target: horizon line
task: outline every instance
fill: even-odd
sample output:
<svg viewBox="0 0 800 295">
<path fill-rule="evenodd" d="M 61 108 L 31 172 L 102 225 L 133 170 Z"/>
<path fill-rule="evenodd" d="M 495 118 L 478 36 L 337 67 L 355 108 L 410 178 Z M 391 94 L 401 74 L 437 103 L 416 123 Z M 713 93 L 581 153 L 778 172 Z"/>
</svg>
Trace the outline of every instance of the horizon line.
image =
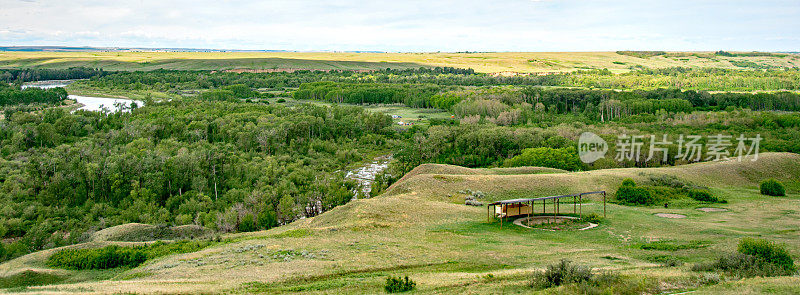
<svg viewBox="0 0 800 295">
<path fill-rule="evenodd" d="M 9 46 L 0 46 L 0 51 L 11 52 L 195 52 L 199 53 L 206 52 L 251 52 L 274 53 L 284 52 L 291 53 L 536 53 L 559 52 L 611 52 L 624 51 L 647 52 L 659 51 L 668 52 L 715 52 L 719 51 L 738 52 L 790 53 L 800 53 L 800 50 L 796 51 L 771 51 L 749 50 L 727 50 L 723 49 L 715 50 L 644 50 L 628 49 L 606 50 L 575 50 L 553 51 L 489 51 L 479 50 L 473 51 L 469 50 L 459 51 L 393 51 L 371 50 L 332 50 L 328 49 L 312 50 L 268 49 L 248 49 L 214 48 L 172 47 L 127 47 L 105 46 L 75 46 L 53 45 L 11 45 Z"/>
</svg>

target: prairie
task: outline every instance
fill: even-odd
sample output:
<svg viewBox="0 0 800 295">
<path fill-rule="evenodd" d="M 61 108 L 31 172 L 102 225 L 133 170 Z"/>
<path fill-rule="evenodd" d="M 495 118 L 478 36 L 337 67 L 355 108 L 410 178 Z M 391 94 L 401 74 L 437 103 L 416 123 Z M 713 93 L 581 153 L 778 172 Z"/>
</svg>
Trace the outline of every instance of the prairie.
<svg viewBox="0 0 800 295">
<path fill-rule="evenodd" d="M 527 286 L 530 274 L 562 258 L 635 277 L 657 279 L 671 292 L 694 291 L 698 294 L 714 294 L 742 290 L 746 293 L 776 292 L 793 293 L 800 291 L 799 277 L 758 278 L 704 285 L 690 268 L 692 264 L 710 261 L 721 253 L 734 250 L 741 237 L 763 237 L 786 244 L 796 258 L 800 247 L 797 225 L 800 216 L 800 155 L 789 153 L 765 153 L 756 161 L 711 162 L 661 168 L 630 168 L 572 172 L 534 168 L 496 169 L 472 169 L 446 165 L 426 164 L 416 168 L 378 197 L 353 201 L 316 217 L 304 219 L 266 231 L 225 235 L 221 243 L 198 252 L 164 257 L 111 276 L 95 275 L 91 280 L 37 287 L 6 290 L 54 294 L 73 293 L 101 294 L 118 293 L 299 293 L 315 294 L 340 293 L 380 293 L 387 275 L 408 275 L 417 281 L 417 293 L 529 293 L 534 291 Z M 694 184 L 708 187 L 716 195 L 727 199 L 729 203 L 711 205 L 730 210 L 725 212 L 704 212 L 696 209 L 710 205 L 698 204 L 672 207 L 634 207 L 608 203 L 608 216 L 599 227 L 585 231 L 544 231 L 486 222 L 486 208 L 463 205 L 463 189 L 484 191 L 487 195 L 483 202 L 514 197 L 539 196 L 595 190 L 613 191 L 627 177 L 641 182 L 654 175 L 670 175 Z M 7 276 L 30 269 L 42 272 L 55 272 L 74 277 L 87 275 L 81 272 L 48 269 L 43 263 L 51 250 L 27 255 L 0 265 L 0 275 Z M 758 182 L 765 178 L 775 178 L 785 182 L 788 192 L 787 197 L 769 197 L 758 194 Z M 594 197 L 582 206 L 585 213 L 602 213 L 602 201 Z M 674 267 L 662 266 L 658 261 L 668 255 L 687 264 Z M 672 219 L 657 217 L 655 213 L 683 214 L 688 218 Z M 654 242 L 675 247 L 641 247 Z"/>
<path fill-rule="evenodd" d="M 106 70 L 155 70 L 159 69 L 190 70 L 273 69 L 362 70 L 375 70 L 389 68 L 448 67 L 471 68 L 478 72 L 511 75 L 518 73 L 566 72 L 583 69 L 608 69 L 614 72 L 626 72 L 638 67 L 653 68 L 679 67 L 745 69 L 752 66 L 768 68 L 797 68 L 800 64 L 800 56 L 793 54 L 778 54 L 767 56 L 718 56 L 711 52 L 672 52 L 659 56 L 643 57 L 619 54 L 615 52 L 502 52 L 480 53 L 368 53 L 334 52 L 7 52 L 0 52 L 0 68 L 22 68 L 31 67 L 60 68 L 79 67 L 102 68 Z"/>
</svg>

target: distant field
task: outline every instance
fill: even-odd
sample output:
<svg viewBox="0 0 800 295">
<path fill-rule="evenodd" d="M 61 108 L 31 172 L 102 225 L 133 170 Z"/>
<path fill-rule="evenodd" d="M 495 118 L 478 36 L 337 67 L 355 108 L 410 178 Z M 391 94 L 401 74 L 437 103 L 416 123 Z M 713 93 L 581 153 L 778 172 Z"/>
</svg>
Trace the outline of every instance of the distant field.
<svg viewBox="0 0 800 295">
<path fill-rule="evenodd" d="M 490 73 L 509 73 L 562 72 L 583 69 L 609 69 L 615 72 L 624 72 L 637 67 L 657 68 L 676 67 L 705 67 L 739 69 L 781 68 L 785 67 L 796 68 L 800 65 L 800 54 L 783 54 L 767 56 L 719 56 L 709 52 L 672 52 L 665 55 L 646 57 L 619 54 L 615 52 L 520 52 L 486 53 L 348 53 L 326 52 L 100 52 L 0 52 L 0 68 L 18 68 L 31 67 L 64 68 L 79 66 L 102 68 L 108 70 L 149 70 L 164 69 L 197 70 L 260 69 L 318 69 L 322 70 L 339 69 L 349 70 L 397 68 L 444 67 L 472 68 L 479 72 Z"/>
</svg>

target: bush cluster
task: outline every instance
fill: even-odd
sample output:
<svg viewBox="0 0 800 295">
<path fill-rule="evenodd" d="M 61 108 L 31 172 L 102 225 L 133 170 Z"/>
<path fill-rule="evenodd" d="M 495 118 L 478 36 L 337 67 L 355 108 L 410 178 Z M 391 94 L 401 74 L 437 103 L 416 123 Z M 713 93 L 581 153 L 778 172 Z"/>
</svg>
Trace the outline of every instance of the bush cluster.
<svg viewBox="0 0 800 295">
<path fill-rule="evenodd" d="M 794 271 L 795 268 L 793 260 L 784 247 L 778 244 L 762 239 L 745 238 L 738 244 L 738 252 L 747 255 L 753 256 L 763 260 L 769 263 L 777 265 L 789 271 Z"/>
<path fill-rule="evenodd" d="M 652 294 L 659 293 L 659 287 L 651 281 L 643 279 L 637 279 L 621 276 L 609 271 L 601 272 L 597 274 L 593 274 L 590 267 L 573 264 L 567 260 L 562 260 L 558 263 L 553 265 L 549 265 L 545 271 L 534 273 L 529 284 L 530 288 L 543 289 L 560 286 L 564 286 L 564 289 L 559 289 L 559 293 L 576 294 Z"/>
<path fill-rule="evenodd" d="M 387 293 L 396 293 L 409 291 L 414 289 L 417 284 L 406 275 L 405 278 L 397 277 L 391 277 L 391 276 L 387 278 L 384 288 Z"/>
<path fill-rule="evenodd" d="M 46 285 L 58 283 L 64 280 L 65 278 L 61 276 L 44 272 L 36 272 L 31 270 L 27 270 L 7 277 L 0 277 L 0 289 L 33 286 Z"/>
<path fill-rule="evenodd" d="M 173 243 L 157 242 L 146 246 L 124 247 L 113 245 L 101 248 L 87 249 L 67 249 L 61 250 L 55 253 L 48 258 L 47 263 L 49 266 L 54 267 L 78 270 L 95 269 L 108 269 L 120 267 L 135 267 L 150 259 L 171 254 L 194 252 L 208 246 L 210 242 L 190 241 L 182 241 Z"/>
<path fill-rule="evenodd" d="M 774 196 L 785 196 L 785 190 L 782 183 L 774 179 L 770 179 L 760 182 L 760 190 L 761 194 L 765 195 Z"/>
<path fill-rule="evenodd" d="M 584 214 L 581 218 L 585 221 L 590 223 L 599 224 L 602 222 L 603 219 L 604 218 L 596 213 L 587 213 L 589 214 Z"/>
<path fill-rule="evenodd" d="M 130 248 L 113 245 L 97 249 L 68 249 L 62 250 L 50 256 L 47 262 L 49 266 L 78 270 L 93 269 L 108 269 L 120 267 L 134 267 L 148 260 L 143 247 L 136 247 Z"/>
<path fill-rule="evenodd" d="M 727 203 L 727 201 L 712 195 L 710 191 L 704 188 L 696 188 L 673 177 L 662 176 L 656 177 L 650 176 L 650 185 L 639 186 L 630 178 L 624 180 L 616 192 L 616 198 L 620 203 L 628 205 L 652 205 L 661 202 L 665 202 L 673 199 L 687 197 L 702 202 L 723 203 Z"/>
<path fill-rule="evenodd" d="M 583 166 L 576 149 L 572 146 L 565 148 L 557 148 L 541 147 L 524 149 L 521 154 L 509 159 L 504 162 L 504 167 L 536 166 L 539 167 L 546 167 L 574 171 L 581 170 Z"/>
<path fill-rule="evenodd" d="M 727 203 L 727 201 L 714 196 L 708 190 L 694 189 L 693 189 L 688 192 L 688 197 L 689 197 L 695 200 L 703 202 L 720 203 Z"/>
<path fill-rule="evenodd" d="M 765 277 L 790 275 L 795 273 L 796 269 L 793 260 L 784 247 L 769 241 L 762 239 L 757 239 L 745 238 L 738 244 L 738 252 L 726 254 L 718 258 L 717 261 L 707 264 L 699 264 L 694 266 L 692 270 L 699 271 L 712 271 L 717 270 L 725 272 L 736 277 L 754 277 L 758 276 Z"/>
<path fill-rule="evenodd" d="M 645 205 L 652 204 L 656 201 L 652 194 L 647 188 L 641 187 L 637 187 L 635 183 L 632 179 L 625 179 L 622 184 L 616 192 L 616 196 L 617 200 L 625 204 L 634 204 Z"/>
<path fill-rule="evenodd" d="M 565 284 L 585 282 L 592 278 L 591 268 L 574 264 L 570 261 L 563 259 L 559 263 L 548 266 L 544 272 L 537 272 L 533 277 L 531 283 L 531 287 L 546 288 L 560 286 Z"/>
</svg>

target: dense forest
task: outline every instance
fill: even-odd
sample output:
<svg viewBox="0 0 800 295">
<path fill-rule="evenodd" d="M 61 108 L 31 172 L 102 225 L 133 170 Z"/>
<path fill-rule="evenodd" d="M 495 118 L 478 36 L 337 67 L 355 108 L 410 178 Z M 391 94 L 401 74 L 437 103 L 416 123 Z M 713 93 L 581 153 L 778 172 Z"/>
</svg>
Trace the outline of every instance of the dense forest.
<svg viewBox="0 0 800 295">
<path fill-rule="evenodd" d="M 0 129 L 2 184 L 0 199 L 0 236 L 21 238 L 6 246 L 7 257 L 83 240 L 92 229 L 129 222 L 157 224 L 198 224 L 224 232 L 238 230 L 243 221 L 249 221 L 250 230 L 267 228 L 305 216 L 312 216 L 351 200 L 355 183 L 344 180 L 344 168 L 373 154 L 386 152 L 389 142 L 396 134 L 389 126 L 392 120 L 386 115 L 368 112 L 356 107 L 327 107 L 308 105 L 293 107 L 187 100 L 148 103 L 147 107 L 116 113 L 79 111 L 71 113 L 57 107 L 40 113 L 18 112 L 7 118 Z"/>
<path fill-rule="evenodd" d="M 110 74 L 94 75 L 88 85 L 109 89 L 125 89 L 130 90 L 143 89 L 163 91 L 173 91 L 189 89 L 205 89 L 237 84 L 243 84 L 253 88 L 297 88 L 300 84 L 324 81 L 346 83 L 432 84 L 443 86 L 495 86 L 504 85 L 527 86 L 551 86 L 630 90 L 639 89 L 672 88 L 685 90 L 710 91 L 765 91 L 796 90 L 800 89 L 800 69 L 745 70 L 676 68 L 654 69 L 641 69 L 622 74 L 614 74 L 607 70 L 585 70 L 566 73 L 555 73 L 543 75 L 496 76 L 465 70 L 438 67 L 401 70 L 391 69 L 365 73 L 346 71 L 306 71 L 263 73 L 212 72 L 206 71 L 173 71 L 163 70 L 148 72 L 122 72 Z"/>
<path fill-rule="evenodd" d="M 659 111 L 664 111 L 669 113 L 747 108 L 753 110 L 782 111 L 800 111 L 800 95 L 792 92 L 760 93 L 711 93 L 703 91 L 664 89 L 624 91 L 531 87 L 462 88 L 451 90 L 430 84 L 394 84 L 364 83 L 360 84 L 325 82 L 304 83 L 292 95 L 297 99 L 318 100 L 336 103 L 369 104 L 403 104 L 410 107 L 433 107 L 451 111 L 461 118 L 475 115 L 491 118 L 503 125 L 526 123 L 526 118 L 518 118 L 522 115 L 529 117 L 534 116 L 536 112 L 560 114 L 571 113 L 582 113 L 591 118 L 602 121 L 642 114 L 654 114 Z M 503 120 L 499 117 L 513 118 L 513 120 Z"/>
<path fill-rule="evenodd" d="M 99 69 L 94 69 L 82 67 L 72 67 L 74 68 L 62 69 L 38 69 L 34 68 L 22 69 L 0 69 L 0 81 L 3 81 L 7 83 L 19 83 L 32 81 L 51 80 L 85 79 L 102 76 L 109 73 Z"/>
<path fill-rule="evenodd" d="M 392 155 L 394 160 L 373 185 L 375 195 L 418 164 L 430 162 L 476 167 L 546 166 L 574 171 L 616 167 L 652 167 L 708 160 L 647 156 L 654 136 L 683 134 L 703 136 L 702 144 L 715 134 L 762 136 L 761 151 L 800 151 L 800 94 L 787 91 L 759 92 L 714 92 L 710 90 L 797 90 L 800 73 L 796 70 L 747 71 L 680 69 L 641 70 L 616 75 L 600 70 L 538 76 L 498 77 L 455 68 L 428 68 L 369 72 L 311 71 L 264 73 L 241 73 L 198 71 L 111 72 L 78 68 L 62 70 L 0 70 L 0 87 L 0 104 L 4 110 L 0 127 L 0 261 L 45 248 L 84 241 L 97 229 L 132 222 L 167 225 L 196 224 L 220 232 L 260 230 L 321 213 L 351 200 L 359 185 L 345 176 L 348 171 L 379 156 Z M 90 112 L 62 106 L 68 94 L 64 89 L 19 88 L 21 82 L 44 79 L 84 79 L 71 84 L 69 89 L 88 89 L 96 93 L 149 91 L 169 94 L 170 99 L 147 99 L 143 107 L 134 106 L 119 112 Z M 620 134 L 642 134 L 642 156 L 615 160 L 613 143 L 608 158 L 588 165 L 577 160 L 577 136 L 590 130 L 612 144 Z M 448 113 L 448 119 L 432 119 L 410 127 L 397 126 L 389 115 L 368 110 L 358 105 L 390 105 L 416 109 L 438 109 Z M 664 147 L 674 155 L 680 147 L 675 137 Z"/>
<path fill-rule="evenodd" d="M 30 88 L 22 89 L 0 82 L 0 107 L 11 105 L 15 105 L 34 104 L 38 103 L 45 104 L 55 104 L 67 99 L 67 92 L 62 88 L 41 89 L 37 88 Z"/>
</svg>

